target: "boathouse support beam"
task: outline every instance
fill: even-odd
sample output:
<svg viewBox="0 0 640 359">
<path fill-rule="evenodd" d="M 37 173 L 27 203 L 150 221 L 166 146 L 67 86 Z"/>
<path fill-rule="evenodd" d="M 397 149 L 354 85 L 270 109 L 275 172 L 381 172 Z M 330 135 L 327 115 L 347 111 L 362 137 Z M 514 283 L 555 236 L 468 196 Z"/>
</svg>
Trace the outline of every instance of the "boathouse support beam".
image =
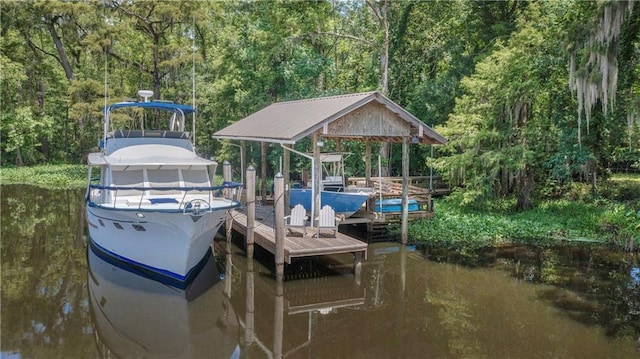
<svg viewBox="0 0 640 359">
<path fill-rule="evenodd" d="M 284 180 L 285 192 L 284 190 L 285 215 L 289 215 L 291 209 L 289 205 L 290 201 L 290 191 L 289 193 L 290 185 L 290 153 L 288 150 L 289 145 L 284 143 L 283 148 L 283 167 L 282 172 L 284 176 Z"/>
<path fill-rule="evenodd" d="M 320 147 L 318 142 L 320 141 L 320 137 L 318 132 L 314 132 L 312 137 L 313 147 L 313 157 L 314 161 L 312 163 L 313 168 L 312 177 L 313 194 L 312 211 L 312 215 L 311 220 L 312 226 L 317 227 L 317 221 L 313 212 L 319 213 L 320 209 L 321 199 L 321 194 L 322 166 L 320 158 Z"/>
<path fill-rule="evenodd" d="M 267 160 L 268 142 L 260 142 L 261 146 L 261 187 L 260 185 L 261 203 L 263 205 L 267 203 L 265 201 L 267 192 Z"/>
<path fill-rule="evenodd" d="M 240 143 L 240 172 L 241 176 L 245 173 L 247 164 L 247 141 L 243 139 Z M 241 182 L 245 182 L 242 179 Z"/>
<path fill-rule="evenodd" d="M 289 151 L 309 159 L 311 160 L 311 162 L 312 174 L 314 171 L 315 165 L 318 161 L 315 160 L 314 157 L 310 156 L 307 154 L 298 151 L 290 147 L 286 146 L 282 143 L 281 146 L 285 151 L 289 152 Z M 315 207 L 312 202 L 312 207 L 310 213 L 312 218 L 316 217 L 315 216 Z M 314 188 L 312 185 L 312 194 L 311 192 L 312 199 L 315 198 L 314 194 L 316 193 Z M 314 179 L 314 176 L 311 176 L 312 180 Z M 285 203 L 288 205 L 289 201 Z"/>
<path fill-rule="evenodd" d="M 372 186 L 371 179 L 371 141 L 368 137 L 365 140 L 365 187 L 370 187 Z"/>
<path fill-rule="evenodd" d="M 409 137 L 404 137 L 402 144 L 402 202 L 401 225 L 401 238 L 402 244 L 407 244 L 408 240 L 408 188 L 409 166 Z"/>
<path fill-rule="evenodd" d="M 254 166 L 248 166 L 246 173 L 246 191 L 247 220 L 246 241 L 247 258 L 250 260 L 253 258 L 254 246 L 255 213 L 256 172 Z"/>
</svg>

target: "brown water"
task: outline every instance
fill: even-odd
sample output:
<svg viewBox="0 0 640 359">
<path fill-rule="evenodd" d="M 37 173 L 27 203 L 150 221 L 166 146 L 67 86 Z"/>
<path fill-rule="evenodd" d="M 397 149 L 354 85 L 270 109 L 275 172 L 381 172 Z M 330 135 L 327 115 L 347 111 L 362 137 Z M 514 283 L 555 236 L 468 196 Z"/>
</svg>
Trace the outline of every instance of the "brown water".
<svg viewBox="0 0 640 359">
<path fill-rule="evenodd" d="M 358 279 L 349 274 L 350 256 L 298 261 L 287 267 L 287 281 L 278 284 L 273 278 L 272 256 L 257 249 L 256 260 L 248 261 L 243 250 L 218 238 L 215 255 L 188 291 L 179 291 L 112 266 L 87 251 L 82 191 L 51 192 L 27 186 L 3 186 L 1 200 L 2 229 L 1 358 L 201 357 L 218 358 L 640 358 L 640 278 L 634 277 L 639 257 L 593 248 L 561 248 L 547 249 L 515 247 L 467 255 L 387 243 L 372 243 Z"/>
</svg>

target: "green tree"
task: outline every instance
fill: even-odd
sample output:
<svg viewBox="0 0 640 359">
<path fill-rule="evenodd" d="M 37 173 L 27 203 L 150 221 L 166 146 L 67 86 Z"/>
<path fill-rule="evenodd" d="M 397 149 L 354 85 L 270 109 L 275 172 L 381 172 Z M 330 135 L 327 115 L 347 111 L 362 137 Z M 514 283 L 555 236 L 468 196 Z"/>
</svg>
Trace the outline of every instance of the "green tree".
<svg viewBox="0 0 640 359">
<path fill-rule="evenodd" d="M 532 4 L 519 20 L 516 31 L 504 45 L 497 43 L 496 51 L 477 65 L 475 73 L 461 81 L 466 93 L 457 100 L 455 110 L 441 131 L 450 139 L 446 147 L 449 154 L 438 161 L 439 168 L 446 171 L 451 182 L 466 186 L 466 202 L 480 204 L 483 200 L 499 198 L 513 193 L 517 194 L 517 208 L 521 210 L 532 207 L 532 194 L 535 188 L 535 174 L 542 169 L 538 154 L 547 152 L 545 145 L 552 140 L 547 108 L 551 100 L 551 91 L 556 82 L 547 82 L 563 55 L 556 46 L 559 35 L 553 31 L 556 27 L 563 7 L 543 4 Z"/>
<path fill-rule="evenodd" d="M 621 128 L 615 122 L 626 117 L 628 126 L 626 139 L 631 140 L 640 97 L 636 84 L 638 78 L 635 74 L 640 56 L 638 49 L 640 27 L 638 20 L 638 10 L 634 10 L 634 1 L 612 1 L 603 3 L 589 2 L 579 2 L 574 5 L 569 13 L 567 24 L 570 56 L 569 76 L 569 84 L 577 100 L 578 145 L 583 146 L 582 118 L 586 120 L 587 134 L 584 142 L 591 153 L 588 161 L 584 163 L 585 171 L 590 174 L 593 192 L 597 191 L 597 174 L 600 168 L 611 159 L 612 148 L 623 147 L 619 135 L 608 136 L 612 130 Z M 621 99 L 623 111 L 615 111 L 615 103 Z M 627 144 L 633 147 L 637 142 Z M 628 66 L 620 66 L 621 61 Z"/>
</svg>

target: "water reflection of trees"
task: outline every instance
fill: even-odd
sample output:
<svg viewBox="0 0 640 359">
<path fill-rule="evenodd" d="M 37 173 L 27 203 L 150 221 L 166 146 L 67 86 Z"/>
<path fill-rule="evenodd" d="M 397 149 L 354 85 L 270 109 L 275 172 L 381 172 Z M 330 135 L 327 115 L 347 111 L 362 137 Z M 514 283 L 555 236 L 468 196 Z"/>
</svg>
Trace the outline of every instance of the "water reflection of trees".
<svg viewBox="0 0 640 359">
<path fill-rule="evenodd" d="M 95 349 L 87 303 L 84 225 L 84 203 L 82 190 L 51 191 L 28 186 L 3 186 L 1 200 L 2 232 L 2 250 L 1 254 L 2 268 L 2 352 L 20 352 L 23 357 L 94 357 Z"/>
<path fill-rule="evenodd" d="M 473 333 L 478 329 L 474 322 L 472 306 L 457 293 L 454 288 L 442 293 L 438 296 L 428 290 L 425 297 L 425 302 L 430 304 L 439 306 L 438 316 L 440 323 L 447 331 L 449 335 L 449 346 L 451 353 L 457 357 L 464 358 L 477 357 L 481 347 L 478 342 L 468 339 L 474 337 Z"/>
<path fill-rule="evenodd" d="M 541 293 L 540 298 L 560 309 L 568 316 L 585 324 L 602 326 L 610 337 L 636 339 L 640 337 L 640 282 L 629 273 L 640 265 L 640 259 L 637 253 L 627 253 L 616 251 L 609 251 L 607 248 L 585 244 L 547 247 L 511 246 L 488 250 L 470 255 L 434 249 L 429 249 L 430 258 L 438 262 L 457 263 L 470 267 L 493 266 L 511 272 L 516 279 L 533 283 L 553 285 Z"/>
</svg>

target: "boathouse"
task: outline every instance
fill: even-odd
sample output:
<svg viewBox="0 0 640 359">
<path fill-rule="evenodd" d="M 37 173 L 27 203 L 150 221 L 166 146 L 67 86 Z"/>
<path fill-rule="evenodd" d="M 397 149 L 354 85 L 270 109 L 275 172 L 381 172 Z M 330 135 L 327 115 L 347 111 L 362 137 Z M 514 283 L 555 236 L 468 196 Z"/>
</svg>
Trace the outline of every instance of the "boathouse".
<svg viewBox="0 0 640 359">
<path fill-rule="evenodd" d="M 312 139 L 314 176 L 312 180 L 314 193 L 312 208 L 312 219 L 320 204 L 321 162 L 319 158 L 322 143 L 327 139 L 336 141 L 349 140 L 364 141 L 366 150 L 365 161 L 365 186 L 372 186 L 371 173 L 371 142 L 402 143 L 402 181 L 401 192 L 403 200 L 401 222 L 404 243 L 406 239 L 406 226 L 408 211 L 409 145 L 420 145 L 444 144 L 446 139 L 423 122 L 379 92 L 374 91 L 334 96 L 274 103 L 215 133 L 213 137 L 219 139 L 259 142 L 263 144 L 263 158 L 266 156 L 266 144 L 271 143 L 281 144 L 284 149 L 283 172 L 285 188 L 289 188 L 289 152 L 299 153 L 292 147 L 300 140 L 308 137 Z M 263 176 L 266 163 L 263 159 Z"/>
</svg>

